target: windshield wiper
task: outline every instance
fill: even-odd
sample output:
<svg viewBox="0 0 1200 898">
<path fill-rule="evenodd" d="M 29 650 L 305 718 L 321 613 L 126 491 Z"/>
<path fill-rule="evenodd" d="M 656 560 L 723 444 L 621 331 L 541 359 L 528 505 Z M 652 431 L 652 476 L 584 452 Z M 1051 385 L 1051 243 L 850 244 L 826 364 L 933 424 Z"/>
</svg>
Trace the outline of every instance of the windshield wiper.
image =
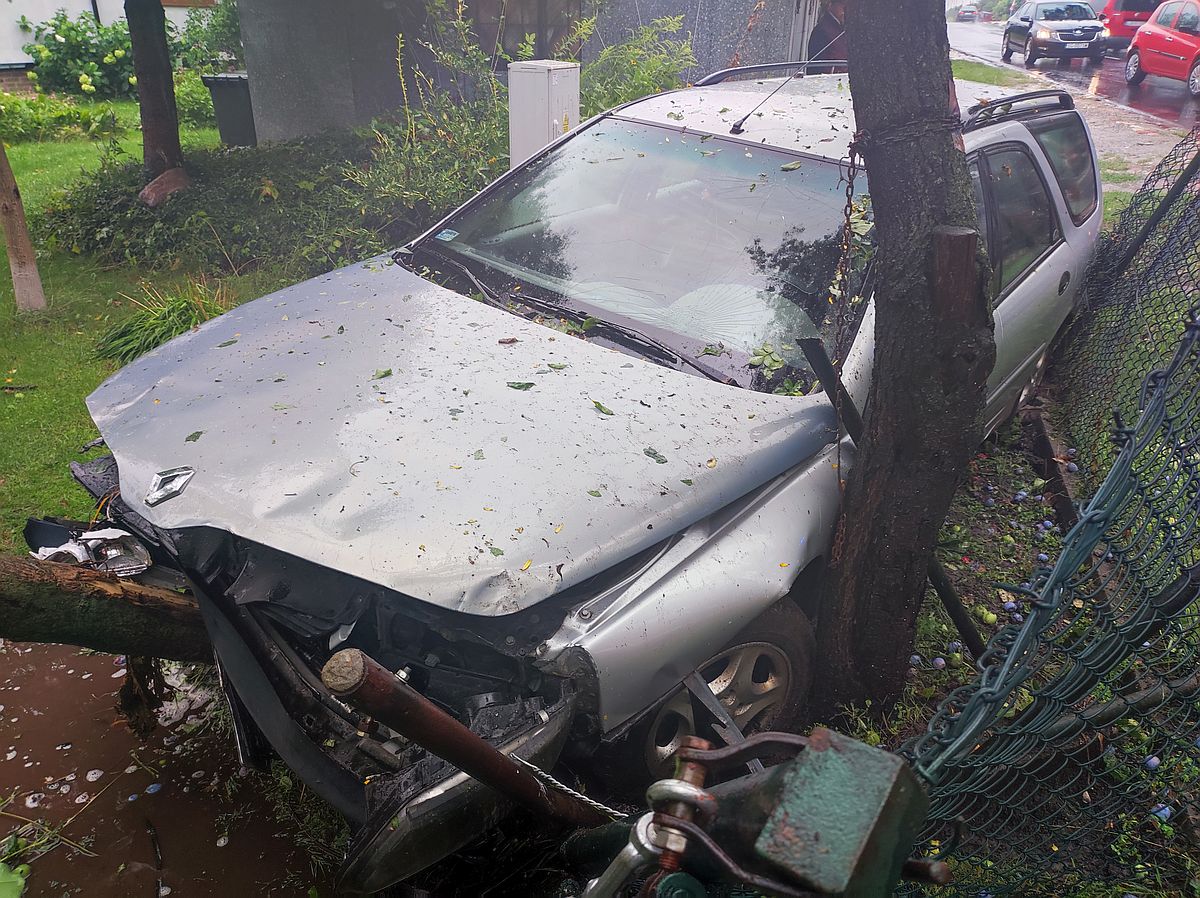
<svg viewBox="0 0 1200 898">
<path fill-rule="evenodd" d="M 616 342 L 631 343 L 656 350 L 667 358 L 692 367 L 709 379 L 729 385 L 738 386 L 737 381 L 719 371 L 691 358 L 668 344 L 633 328 L 585 314 L 549 301 L 537 299 L 520 293 L 510 292 L 509 296 L 515 301 L 539 310 L 569 319 L 581 325 L 587 324 L 586 330 L 595 332 L 599 335 L 615 336 L 622 338 Z"/>
<path fill-rule="evenodd" d="M 458 273 L 466 277 L 480 294 L 484 302 L 497 308 L 511 311 L 498 292 L 486 286 L 471 270 L 466 264 L 438 252 L 423 248 L 422 252 L 427 252 L 439 261 L 451 267 Z M 392 253 L 392 258 L 395 263 L 411 271 L 415 254 L 411 249 L 401 248 Z"/>
<path fill-rule="evenodd" d="M 600 335 L 616 336 L 622 339 L 617 341 L 639 345 L 644 349 L 653 349 L 670 360 L 690 366 L 711 380 L 738 387 L 737 381 L 715 369 L 690 358 L 666 344 L 635 329 L 591 316 L 549 301 L 540 300 L 516 291 L 509 291 L 503 295 L 485 285 L 466 264 L 428 248 L 421 248 L 441 262 L 445 263 L 468 279 L 488 304 L 506 311 L 513 311 L 505 300 L 524 305 L 532 309 L 566 318 L 581 325 L 588 324 L 587 330 L 594 330 Z M 403 248 L 393 253 L 392 257 L 395 262 L 403 267 L 411 269 L 412 257 L 416 254 Z"/>
</svg>

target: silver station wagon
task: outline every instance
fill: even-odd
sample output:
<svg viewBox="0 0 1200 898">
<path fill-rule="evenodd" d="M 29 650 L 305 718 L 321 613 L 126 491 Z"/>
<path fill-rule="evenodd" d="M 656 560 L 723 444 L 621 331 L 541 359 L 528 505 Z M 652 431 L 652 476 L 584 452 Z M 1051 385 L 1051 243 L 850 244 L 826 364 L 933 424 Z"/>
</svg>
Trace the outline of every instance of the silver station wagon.
<svg viewBox="0 0 1200 898">
<path fill-rule="evenodd" d="M 812 677 L 813 593 L 855 450 L 795 341 L 815 327 L 856 403 L 867 400 L 874 336 L 868 171 L 856 178 L 848 211 L 846 149 L 855 130 L 846 76 L 772 77 L 757 69 L 721 72 L 694 87 L 643 99 L 594 118 L 501 178 L 395 255 L 347 267 L 246 304 L 144 356 L 112 376 L 87 401 L 112 456 L 76 466 L 76 477 L 107 503 L 109 526 L 129 531 L 156 565 L 181 571 L 200 601 L 247 763 L 274 752 L 351 821 L 354 834 L 342 881 L 353 890 L 383 889 L 446 856 L 507 812 L 508 802 L 432 750 L 424 730 L 388 726 L 320 678 L 335 653 L 358 648 L 422 703 L 496 747 L 579 785 L 571 770 L 616 788 L 650 782 L 683 736 L 787 727 L 803 708 Z M 1066 94 L 1049 91 L 999 99 L 993 87 L 958 83 L 968 114 L 962 131 L 994 278 L 997 363 L 987 388 L 988 427 L 1010 415 L 1068 316 L 1101 225 L 1101 191 L 1089 130 Z"/>
</svg>

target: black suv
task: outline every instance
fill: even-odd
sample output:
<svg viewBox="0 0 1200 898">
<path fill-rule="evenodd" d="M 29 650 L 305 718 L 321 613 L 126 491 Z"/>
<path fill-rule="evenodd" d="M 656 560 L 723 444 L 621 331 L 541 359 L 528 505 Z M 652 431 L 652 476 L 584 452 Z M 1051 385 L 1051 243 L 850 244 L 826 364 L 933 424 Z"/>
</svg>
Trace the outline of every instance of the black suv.
<svg viewBox="0 0 1200 898">
<path fill-rule="evenodd" d="M 1058 0 L 1058 2 L 1026 2 L 1020 6 L 1006 24 L 1003 37 L 1002 57 L 1005 62 L 1010 61 L 1014 52 L 1023 52 L 1026 65 L 1031 68 L 1039 58 L 1055 58 L 1062 59 L 1085 58 L 1094 63 L 1102 62 L 1107 46 L 1102 24 L 1091 6 L 1086 3 L 1069 0 Z"/>
</svg>

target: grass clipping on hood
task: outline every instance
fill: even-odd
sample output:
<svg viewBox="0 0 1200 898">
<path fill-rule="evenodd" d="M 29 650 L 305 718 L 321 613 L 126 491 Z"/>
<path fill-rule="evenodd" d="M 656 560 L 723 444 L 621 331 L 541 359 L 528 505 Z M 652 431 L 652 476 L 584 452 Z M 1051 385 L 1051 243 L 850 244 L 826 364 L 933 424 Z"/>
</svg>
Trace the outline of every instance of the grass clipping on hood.
<svg viewBox="0 0 1200 898">
<path fill-rule="evenodd" d="M 121 294 L 135 309 L 129 316 L 109 327 L 99 338 L 96 350 L 98 357 L 126 364 L 178 336 L 227 311 L 234 304 L 229 292 L 221 283 L 211 287 L 204 279 L 192 279 L 183 285 L 164 291 L 147 284 L 140 298 Z"/>
</svg>

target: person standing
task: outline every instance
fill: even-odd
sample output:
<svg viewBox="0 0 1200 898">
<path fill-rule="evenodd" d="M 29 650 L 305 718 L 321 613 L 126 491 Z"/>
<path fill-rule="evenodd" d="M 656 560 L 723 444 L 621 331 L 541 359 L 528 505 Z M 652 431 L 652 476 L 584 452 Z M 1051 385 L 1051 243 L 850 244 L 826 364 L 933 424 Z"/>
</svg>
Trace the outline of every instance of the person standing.
<svg viewBox="0 0 1200 898">
<path fill-rule="evenodd" d="M 821 66 L 810 66 L 807 71 L 811 74 L 820 74 L 847 71 L 845 61 L 847 57 L 844 25 L 845 9 L 845 0 L 825 0 L 821 13 L 808 41 L 808 59 L 813 60 L 827 60 L 839 63 Z"/>
</svg>

